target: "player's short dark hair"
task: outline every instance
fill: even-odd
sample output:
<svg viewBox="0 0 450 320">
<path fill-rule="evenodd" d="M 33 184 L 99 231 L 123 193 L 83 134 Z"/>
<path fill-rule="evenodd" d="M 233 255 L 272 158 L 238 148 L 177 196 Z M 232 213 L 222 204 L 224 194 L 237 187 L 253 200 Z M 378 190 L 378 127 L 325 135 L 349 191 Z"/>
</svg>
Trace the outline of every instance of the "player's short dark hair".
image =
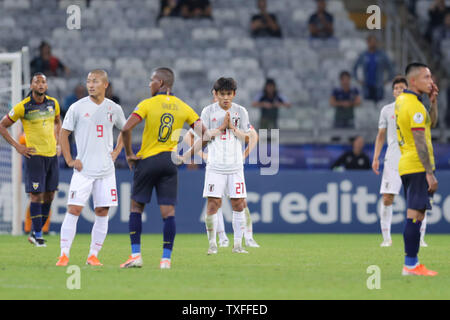
<svg viewBox="0 0 450 320">
<path fill-rule="evenodd" d="M 166 87 L 172 88 L 175 80 L 175 76 L 173 71 L 169 68 L 165 67 L 160 67 L 155 70 L 155 71 L 157 74 L 159 79 L 163 81 Z"/>
<path fill-rule="evenodd" d="M 30 84 L 32 83 L 34 78 L 37 76 L 44 76 L 42 77 L 47 78 L 45 74 L 41 72 L 38 72 L 34 73 L 30 79 Z"/>
<path fill-rule="evenodd" d="M 217 92 L 222 91 L 231 91 L 235 92 L 237 89 L 237 85 L 236 81 L 232 78 L 231 77 L 229 78 L 222 77 L 217 80 L 216 81 L 213 86 L 213 90 Z"/>
<path fill-rule="evenodd" d="M 341 79 L 345 76 L 349 77 L 350 79 L 351 77 L 351 76 L 350 72 L 349 72 L 345 70 L 341 72 L 340 71 L 339 78 L 340 79 Z"/>
<path fill-rule="evenodd" d="M 399 75 L 400 76 L 396 76 L 393 81 L 392 85 L 392 89 L 394 89 L 395 85 L 399 83 L 404 83 L 407 87 L 408 85 L 407 79 L 403 76 Z"/>
<path fill-rule="evenodd" d="M 405 70 L 405 75 L 407 78 L 409 74 L 414 71 L 420 68 L 428 68 L 428 66 L 426 64 L 418 62 L 415 62 L 408 64 Z"/>
</svg>

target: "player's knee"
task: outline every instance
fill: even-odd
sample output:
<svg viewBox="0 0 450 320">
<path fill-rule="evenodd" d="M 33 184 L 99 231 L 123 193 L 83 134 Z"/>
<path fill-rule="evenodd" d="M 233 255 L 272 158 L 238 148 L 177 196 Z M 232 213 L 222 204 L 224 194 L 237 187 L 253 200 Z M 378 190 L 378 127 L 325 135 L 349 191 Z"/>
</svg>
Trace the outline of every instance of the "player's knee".
<svg viewBox="0 0 450 320">
<path fill-rule="evenodd" d="M 144 211 L 145 205 L 144 203 L 140 203 L 133 200 L 131 200 L 131 205 L 130 210 L 131 212 L 142 213 Z"/>
<path fill-rule="evenodd" d="M 45 203 L 49 203 L 53 201 L 55 193 L 53 190 L 52 192 L 48 192 L 44 193 L 43 200 Z"/>
<path fill-rule="evenodd" d="M 95 208 L 95 213 L 96 215 L 101 217 L 103 216 L 107 216 L 108 214 L 109 208 L 107 207 L 99 207 Z"/>
<path fill-rule="evenodd" d="M 383 203 L 385 206 L 389 206 L 393 204 L 394 198 L 394 196 L 389 194 L 384 194 L 383 197 Z"/>
<path fill-rule="evenodd" d="M 68 212 L 73 215 L 77 216 L 81 216 L 80 215 L 82 211 L 83 207 L 79 206 L 69 205 L 68 208 Z"/>
<path fill-rule="evenodd" d="M 31 202 L 42 202 L 44 199 L 43 193 L 30 193 L 30 198 Z"/>
<path fill-rule="evenodd" d="M 245 199 L 235 199 L 231 201 L 232 203 L 232 207 L 233 211 L 235 211 L 240 212 L 244 210 L 246 206 L 245 205 Z"/>
<path fill-rule="evenodd" d="M 175 215 L 175 207 L 171 205 L 163 205 L 161 206 L 160 207 L 161 215 L 163 219 L 165 219 L 167 218 Z"/>
<path fill-rule="evenodd" d="M 217 213 L 218 209 L 220 208 L 222 204 L 222 200 L 217 198 L 208 198 L 207 209 L 207 214 L 210 215 Z"/>
</svg>

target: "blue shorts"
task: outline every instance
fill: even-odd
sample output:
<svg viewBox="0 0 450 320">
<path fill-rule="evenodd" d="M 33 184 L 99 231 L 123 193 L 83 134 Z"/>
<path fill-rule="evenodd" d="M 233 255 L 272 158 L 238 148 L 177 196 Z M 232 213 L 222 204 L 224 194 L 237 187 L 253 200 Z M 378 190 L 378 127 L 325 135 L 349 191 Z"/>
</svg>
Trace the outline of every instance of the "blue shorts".
<svg viewBox="0 0 450 320">
<path fill-rule="evenodd" d="M 429 210 L 431 209 L 430 197 L 433 195 L 428 192 L 428 183 L 426 179 L 426 172 L 421 172 L 419 173 L 407 174 L 401 176 L 405 196 L 407 203 L 407 208 L 410 209 L 422 211 Z"/>
<path fill-rule="evenodd" d="M 153 188 L 155 188 L 156 192 L 158 205 L 176 205 L 177 201 L 178 173 L 177 167 L 172 161 L 171 156 L 172 152 L 163 152 L 156 155 L 137 161 L 136 166 L 134 170 L 133 183 L 131 195 L 131 199 L 139 203 L 149 203 L 151 199 Z"/>
<path fill-rule="evenodd" d="M 25 189 L 26 193 L 38 193 L 56 191 L 58 187 L 59 177 L 59 167 L 58 160 L 57 156 L 52 157 L 48 157 L 36 155 L 33 155 L 28 158 L 25 157 Z"/>
</svg>

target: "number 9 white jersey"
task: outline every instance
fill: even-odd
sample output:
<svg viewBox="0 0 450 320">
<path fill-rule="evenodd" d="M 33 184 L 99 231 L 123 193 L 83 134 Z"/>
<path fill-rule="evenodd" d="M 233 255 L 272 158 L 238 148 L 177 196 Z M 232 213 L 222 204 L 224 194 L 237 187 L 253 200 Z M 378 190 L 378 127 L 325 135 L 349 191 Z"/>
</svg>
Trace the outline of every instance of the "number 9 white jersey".
<svg viewBox="0 0 450 320">
<path fill-rule="evenodd" d="M 114 164 L 111 157 L 111 153 L 113 150 L 113 126 L 120 130 L 122 129 L 126 121 L 122 108 L 118 105 L 109 99 L 105 98 L 103 102 L 99 105 L 93 102 L 90 97 L 85 97 L 72 104 L 67 112 L 63 122 L 62 128 L 74 133 L 77 150 L 77 159 L 81 160 L 83 167 L 81 173 L 86 176 L 94 178 L 106 177 L 114 172 Z"/>
</svg>

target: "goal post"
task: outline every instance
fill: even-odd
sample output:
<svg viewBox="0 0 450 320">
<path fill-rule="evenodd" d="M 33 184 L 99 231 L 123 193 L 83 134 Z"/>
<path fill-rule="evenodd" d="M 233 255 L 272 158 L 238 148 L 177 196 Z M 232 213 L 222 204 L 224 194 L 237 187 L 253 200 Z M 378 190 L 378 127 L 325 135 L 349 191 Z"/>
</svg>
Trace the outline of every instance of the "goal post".
<svg viewBox="0 0 450 320">
<path fill-rule="evenodd" d="M 1 154 L 0 161 L 0 233 L 9 233 L 13 235 L 22 235 L 22 218 L 23 214 L 22 205 L 22 199 L 24 191 L 22 189 L 22 159 L 20 154 L 0 136 L 0 150 Z M 22 52 L 16 52 L 12 53 L 0 53 L 0 109 L 1 117 L 8 113 L 11 108 L 22 100 L 22 95 L 23 59 Z M 21 130 L 21 125 L 18 121 L 9 129 L 12 136 L 18 141 Z"/>
</svg>

